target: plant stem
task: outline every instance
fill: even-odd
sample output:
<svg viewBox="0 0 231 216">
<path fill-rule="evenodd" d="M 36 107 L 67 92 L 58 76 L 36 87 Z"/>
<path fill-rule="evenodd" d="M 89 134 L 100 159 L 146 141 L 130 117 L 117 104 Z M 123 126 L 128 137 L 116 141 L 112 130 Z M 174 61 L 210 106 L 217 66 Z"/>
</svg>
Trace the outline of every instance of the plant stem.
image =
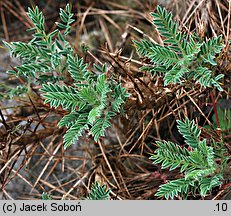
<svg viewBox="0 0 231 216">
<path fill-rule="evenodd" d="M 221 130 L 220 125 L 219 118 L 216 106 L 217 105 L 215 99 L 214 100 L 214 96 L 213 92 L 210 92 L 210 96 L 212 101 L 212 104 L 215 116 L 217 128 L 217 132 L 220 137 L 221 133 Z"/>
</svg>

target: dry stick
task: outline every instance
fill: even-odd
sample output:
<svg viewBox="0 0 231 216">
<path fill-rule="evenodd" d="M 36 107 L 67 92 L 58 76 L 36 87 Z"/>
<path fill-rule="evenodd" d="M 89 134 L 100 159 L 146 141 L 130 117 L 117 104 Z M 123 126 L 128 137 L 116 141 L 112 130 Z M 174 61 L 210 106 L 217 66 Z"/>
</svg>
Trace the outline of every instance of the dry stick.
<svg viewBox="0 0 231 216">
<path fill-rule="evenodd" d="M 218 7 L 218 12 L 220 19 L 223 33 L 225 36 L 225 31 L 223 18 L 221 13 L 220 6 L 218 2 L 218 0 L 214 0 L 216 1 L 217 9 Z"/>
<path fill-rule="evenodd" d="M 48 182 L 43 180 L 43 179 L 38 180 L 45 185 L 62 194 L 66 194 L 66 192 L 60 189 Z M 73 199 L 76 199 L 76 197 L 70 194 L 68 194 L 69 197 Z"/>
<path fill-rule="evenodd" d="M 4 7 L 18 19 L 23 23 L 24 23 L 24 24 L 27 28 L 31 28 L 33 26 L 31 25 L 26 22 L 25 21 L 22 17 L 22 16 L 16 13 L 11 7 L 13 7 L 13 4 L 8 1 L 1 1 L 2 5 L 4 5 Z"/>
<path fill-rule="evenodd" d="M 190 19 L 192 16 L 200 6 L 205 0 L 201 0 L 197 6 L 195 8 L 192 13 L 188 16 L 187 20 L 183 23 L 183 25 L 187 25 L 186 24 Z"/>
<path fill-rule="evenodd" d="M 156 44 L 158 44 L 153 38 L 146 34 L 141 30 L 134 26 L 130 24 L 128 24 L 128 28 L 129 27 L 136 31 L 144 37 L 142 38 L 146 38 L 152 42 Z M 162 39 L 160 41 L 164 42 L 162 40 Z"/>
<path fill-rule="evenodd" d="M 133 17 L 134 19 L 134 15 L 132 14 L 128 14 L 128 11 L 110 11 L 104 10 L 96 11 L 100 9 L 96 9 L 92 8 L 91 10 L 93 10 L 86 15 L 99 15 L 110 14 L 123 15 L 125 17 Z M 78 17 L 79 15 L 80 17 L 84 15 L 85 13 L 85 12 L 83 13 L 78 13 Z M 143 19 L 143 16 L 142 17 Z"/>
<path fill-rule="evenodd" d="M 119 56 L 115 53 L 113 53 L 109 52 L 109 53 L 103 50 L 97 50 L 100 52 L 104 54 L 108 54 L 112 56 L 113 57 L 118 57 L 118 59 L 121 59 L 126 61 L 130 60 L 128 61 L 135 63 L 139 65 L 146 66 L 150 65 L 148 64 L 143 63 L 140 61 L 132 59 L 129 57 L 130 58 L 123 56 Z"/>
<path fill-rule="evenodd" d="M 143 14 L 143 13 L 137 11 L 127 10 L 104 10 L 95 8 L 91 8 L 92 11 L 87 14 L 90 15 L 97 15 L 108 14 L 123 15 L 127 17 L 133 17 L 134 19 L 134 15 L 136 15 L 142 18 L 146 18 Z M 82 13 L 77 14 L 81 16 L 85 14 L 85 12 L 83 13 Z"/>
<path fill-rule="evenodd" d="M 65 159 L 65 153 L 64 146 L 62 146 L 61 153 L 62 154 L 61 161 L 61 165 L 62 169 L 61 167 L 62 172 L 64 172 L 65 166 L 65 161 L 66 157 Z"/>
<path fill-rule="evenodd" d="M 10 200 L 15 200 L 5 191 L 4 187 L 2 190 L 5 195 L 9 197 L 8 198 L 12 199 Z"/>
<path fill-rule="evenodd" d="M 53 165 L 48 173 L 44 179 L 46 181 L 52 173 L 60 161 L 60 159 L 57 159 Z"/>
<path fill-rule="evenodd" d="M 11 156 L 11 157 L 5 164 L 0 171 L 0 175 L 2 173 L 11 162 L 14 158 L 15 157 L 17 156 L 20 151 L 19 149 L 18 152 L 17 150 L 13 156 Z"/>
<path fill-rule="evenodd" d="M 219 191 L 217 195 L 213 198 L 211 199 L 214 200 L 220 200 L 220 198 L 221 194 L 225 191 L 224 190 L 220 190 L 222 191 Z"/>
<path fill-rule="evenodd" d="M 159 124 L 158 124 L 156 119 L 155 118 L 154 123 L 156 132 L 156 136 L 159 141 L 161 139 L 159 129 Z"/>
<path fill-rule="evenodd" d="M 113 43 L 110 37 L 110 34 L 108 28 L 107 29 L 105 21 L 101 18 L 103 17 L 99 17 L 99 22 L 103 32 L 104 32 L 105 38 L 107 42 L 110 52 L 113 52 L 114 48 L 113 47 Z"/>
<path fill-rule="evenodd" d="M 52 160 L 59 149 L 61 146 L 62 144 L 61 141 L 54 151 L 52 155 L 49 159 L 48 161 L 41 172 L 34 185 L 30 192 L 31 193 L 32 193 L 34 189 L 44 173 L 47 168 Z"/>
<path fill-rule="evenodd" d="M 122 32 L 122 30 L 120 26 L 115 22 L 114 21 L 114 20 L 110 18 L 110 17 L 105 14 L 102 14 L 102 15 L 105 19 L 106 20 L 110 23 L 117 29 L 121 32 Z"/>
<path fill-rule="evenodd" d="M 83 157 L 79 156 L 65 155 L 65 158 L 69 160 L 83 160 L 81 161 L 88 159 L 89 161 L 90 158 Z M 44 153 L 45 154 L 41 153 L 35 153 L 34 156 L 44 156 L 42 155 L 47 156 L 51 156 L 50 152 L 49 155 L 48 155 Z M 64 156 L 60 154 L 56 154 L 56 161 L 58 159 L 62 160 L 60 159 Z"/>
<path fill-rule="evenodd" d="M 24 15 L 22 16 L 27 19 L 27 21 L 33 25 L 32 21 L 30 20 L 28 15 L 27 14 L 27 13 L 23 7 L 18 0 L 14 0 L 17 5 L 17 11 L 21 12 L 20 11 L 22 12 L 18 14 L 20 14 L 20 16 Z"/>
<path fill-rule="evenodd" d="M 7 131 L 9 128 L 10 128 L 6 122 L 3 114 L 0 108 L 0 116 L 2 120 L 2 122 L 1 122 L 4 126 Z"/>
<path fill-rule="evenodd" d="M 59 135 L 53 135 L 50 142 L 47 147 L 47 148 L 44 146 L 42 142 L 40 142 L 40 145 L 48 155 L 49 156 L 51 157 L 52 155 L 53 154 L 49 153 L 48 148 L 49 150 L 52 146 L 54 141 L 57 137 Z M 41 162 L 46 155 L 43 153 L 39 160 L 35 163 L 34 167 L 36 167 L 39 163 L 40 165 L 40 160 Z M 48 134 L 47 138 L 49 136 Z"/>
<path fill-rule="evenodd" d="M 71 182 L 75 182 L 78 178 L 79 180 L 79 177 L 75 177 L 77 178 L 72 179 L 69 181 L 62 184 L 59 184 L 59 186 L 56 186 L 56 189 L 62 188 L 64 191 L 63 187 L 67 185 L 73 183 Z M 51 192 L 55 191 L 55 189 L 51 189 L 50 191 L 49 189 L 49 193 L 53 193 Z M 57 178 L 56 175 L 55 178 Z"/>
<path fill-rule="evenodd" d="M 217 37 L 216 31 L 215 30 L 213 26 L 214 25 L 214 21 L 210 18 L 210 22 L 209 23 L 211 30 L 214 36 Z M 210 17 L 211 17 L 210 11 L 209 10 Z"/>
<path fill-rule="evenodd" d="M 128 143 L 129 141 L 137 131 L 139 128 L 140 127 L 136 127 L 136 128 L 127 139 L 123 145 L 122 146 L 120 152 L 123 150 L 124 150 L 124 148 Z"/>
<path fill-rule="evenodd" d="M 87 54 L 88 54 L 102 66 L 104 64 L 96 57 L 88 50 L 87 49 Z"/>
<path fill-rule="evenodd" d="M 23 148 L 21 148 L 20 151 L 19 151 L 17 156 L 10 167 L 7 171 L 7 175 L 5 171 L 5 179 L 4 179 L 2 184 L 2 188 L 4 188 L 7 183 L 6 183 L 8 178 L 10 175 L 11 171 L 18 160 L 19 157 L 23 150 Z M 8 153 L 6 158 L 8 161 L 8 156 L 10 155 L 10 151 L 9 150 L 11 149 L 11 145 L 12 141 L 9 145 L 9 148 Z M 11 177 L 12 178 L 15 176 Z"/>
<path fill-rule="evenodd" d="M 116 131 L 116 137 L 118 142 L 121 149 L 120 154 L 121 152 L 122 150 L 124 154 L 128 152 L 123 148 L 123 147 L 122 143 L 117 131 L 115 130 L 113 131 Z"/>
<path fill-rule="evenodd" d="M 34 132 L 35 133 L 38 127 L 41 122 L 42 121 L 38 111 L 33 102 L 30 96 L 28 95 L 30 94 L 27 95 L 29 99 L 36 114 L 38 118 L 39 122 L 34 129 L 33 133 Z M 45 127 L 47 126 L 43 125 L 44 128 L 47 128 Z"/>
<path fill-rule="evenodd" d="M 95 170 L 96 174 L 95 177 L 95 181 L 98 181 L 100 184 L 105 182 L 105 180 L 107 184 L 108 182 L 109 187 L 117 189 L 117 185 L 116 187 L 113 183 L 112 184 L 106 175 L 104 173 L 102 169 L 102 166 L 100 166 Z"/>
<path fill-rule="evenodd" d="M 227 49 L 228 49 L 229 39 L 230 25 L 230 21 L 231 11 L 231 0 L 228 0 L 229 2 L 228 18 L 227 25 L 227 38 L 226 36 L 227 42 L 226 40 L 227 45 Z"/>
<path fill-rule="evenodd" d="M 142 155 L 144 151 L 145 142 L 146 134 L 142 136 L 141 141 L 141 149 L 140 154 Z M 145 129 L 145 121 L 142 121 L 142 131 L 146 130 Z"/>
<path fill-rule="evenodd" d="M 11 177 L 7 182 L 7 178 L 9 177 L 6 178 L 5 182 L 4 182 L 2 187 L 3 187 L 9 183 L 10 183 L 10 182 L 19 172 L 24 166 L 27 162 L 27 160 L 24 160 L 21 164 L 19 168 L 17 169 L 16 173 L 12 176 Z M 13 163 L 9 169 L 9 172 L 8 177 L 9 176 L 11 172 L 12 171 L 14 166 L 18 159 L 21 154 L 21 153 L 23 150 L 23 148 L 22 148 L 19 153 L 17 158 L 14 163 Z M 34 155 L 35 150 L 37 149 L 37 145 L 34 145 L 34 149 L 31 150 L 30 154 L 33 155 Z M 29 159 L 28 160 L 29 162 Z"/>
<path fill-rule="evenodd" d="M 40 142 L 40 146 L 43 148 L 45 152 L 44 153 L 46 152 L 49 157 L 51 157 L 52 154 L 48 151 L 49 147 L 51 144 L 52 146 L 52 142 L 51 140 L 50 145 L 49 145 L 48 144 L 47 149 L 42 142 Z M 42 161 L 45 156 L 45 154 L 42 154 L 42 156 L 40 158 L 39 163 L 38 161 L 35 165 L 39 164 L 40 162 L 41 161 Z M 55 136 L 54 136 L 55 138 L 57 137 Z"/>
<path fill-rule="evenodd" d="M 137 140 L 129 151 L 129 153 L 132 151 L 142 137 L 145 133 L 145 132 L 149 130 L 151 125 L 152 125 L 154 121 L 154 117 L 153 117 L 146 127 L 141 134 Z"/>
<path fill-rule="evenodd" d="M 64 189 L 61 184 L 60 179 L 57 177 L 53 171 L 52 169 L 52 172 L 50 172 L 56 181 L 58 185 L 57 187 L 61 188 L 63 191 Z"/>
<path fill-rule="evenodd" d="M 175 112 L 181 108 L 181 107 L 185 106 L 188 102 L 186 102 L 182 104 L 171 112 L 170 112 L 166 114 L 162 117 L 157 120 L 157 124 L 158 123 L 162 121 L 169 116 L 173 114 L 173 112 Z"/>
<path fill-rule="evenodd" d="M 15 140 L 12 144 L 15 145 L 20 146 L 24 146 L 28 144 L 30 144 L 46 138 L 46 137 L 50 136 L 54 133 L 54 129 L 52 128 L 48 128 L 46 129 L 42 129 L 38 131 L 37 130 L 37 134 L 23 134 L 23 136 L 19 137 L 21 138 Z"/>
<path fill-rule="evenodd" d="M 110 164 L 105 153 L 101 142 L 99 140 L 98 142 L 99 146 L 101 150 L 102 154 L 109 169 L 117 185 L 119 189 L 121 189 L 119 184 L 117 180 L 113 170 L 112 169 Z"/>
<path fill-rule="evenodd" d="M 84 24 L 86 18 L 89 12 L 92 8 L 92 6 L 91 6 L 89 7 L 88 7 L 86 11 L 85 11 L 81 20 L 81 22 L 78 32 L 79 32 L 79 36 L 82 31 Z"/>
<path fill-rule="evenodd" d="M 0 4 L 1 10 L 1 17 L 3 28 L 6 41 L 9 41 L 9 34 L 8 33 L 6 21 L 4 13 L 3 7 L 0 1 L 1 6 Z"/>
<path fill-rule="evenodd" d="M 124 180 L 123 175 L 122 175 L 120 170 L 118 170 L 118 173 L 122 181 L 123 187 L 124 185 L 125 190 L 130 198 L 132 197 L 131 194 L 130 194 L 126 184 Z"/>
<path fill-rule="evenodd" d="M 131 73 L 130 72 L 125 70 L 124 68 L 116 59 L 117 55 L 116 57 L 111 56 L 108 51 L 107 55 L 108 54 L 111 59 L 112 59 L 114 63 L 116 63 L 121 70 L 122 71 L 124 72 L 119 72 L 121 76 L 122 75 L 126 75 L 131 81 L 134 85 L 135 88 L 134 89 L 137 94 L 139 100 L 142 105 L 142 98 L 144 98 L 143 94 L 141 90 L 135 81 Z M 113 64 L 112 66 L 114 67 Z"/>
<path fill-rule="evenodd" d="M 190 11 L 194 5 L 196 1 L 197 0 L 194 0 L 190 5 L 183 18 L 182 17 L 182 22 L 183 24 L 188 15 Z"/>
<path fill-rule="evenodd" d="M 70 195 L 71 192 L 85 179 L 93 169 L 93 168 L 91 169 L 87 172 L 86 172 L 82 178 L 78 180 L 68 192 L 63 195 L 62 200 L 65 200 L 68 195 Z"/>
<path fill-rule="evenodd" d="M 210 92 L 210 96 L 212 101 L 212 104 L 215 116 L 217 128 L 217 131 L 220 138 L 221 135 L 221 131 L 219 118 L 217 110 L 216 105 L 217 104 L 214 98 L 214 96 L 213 92 Z"/>
<path fill-rule="evenodd" d="M 13 169 L 12 168 L 12 172 L 20 178 L 27 184 L 31 187 L 33 187 L 33 185 L 24 177 L 20 174 L 19 173 L 19 172 Z"/>
<path fill-rule="evenodd" d="M 202 111 L 198 105 L 196 103 L 192 97 L 188 94 L 187 95 L 192 102 L 196 107 L 198 110 L 206 120 L 211 127 L 212 125 L 212 124 Z M 183 91 L 185 91 L 184 89 Z"/>
<path fill-rule="evenodd" d="M 130 8 L 130 7 L 122 5 L 122 4 L 115 3 L 111 1 L 112 2 L 108 1 L 103 1 L 105 0 L 101 1 L 103 2 L 114 7 L 116 7 L 120 9 L 122 9 L 126 11 L 126 13 L 130 13 L 134 16 L 133 14 L 139 15 L 141 18 L 146 18 L 144 19 L 148 18 L 144 15 L 146 14 L 139 11 L 137 11 L 135 10 Z"/>
<path fill-rule="evenodd" d="M 184 106 L 189 102 L 187 101 L 185 102 L 175 109 L 168 113 L 161 117 L 157 120 L 158 124 L 160 122 L 170 115 L 174 114 L 173 115 L 175 114 L 173 113 L 177 111 L 182 107 Z M 177 96 L 177 100 L 179 100 L 184 97 L 186 96 L 184 95 L 188 95 L 189 92 L 192 92 L 192 95 L 195 96 L 198 94 L 198 93 L 193 90 L 192 90 L 188 92 L 185 92 L 183 95 L 182 92 L 179 96 L 178 98 Z M 184 86 L 180 86 L 176 88 L 175 87 L 174 92 L 176 92 L 180 89 L 178 88 L 182 88 Z M 171 103 L 176 103 L 175 100 L 172 100 L 169 105 L 173 106 L 175 105 Z"/>
<path fill-rule="evenodd" d="M 123 200 L 121 197 L 116 194 L 111 190 L 110 193 L 115 197 L 119 199 L 117 200 Z"/>
</svg>

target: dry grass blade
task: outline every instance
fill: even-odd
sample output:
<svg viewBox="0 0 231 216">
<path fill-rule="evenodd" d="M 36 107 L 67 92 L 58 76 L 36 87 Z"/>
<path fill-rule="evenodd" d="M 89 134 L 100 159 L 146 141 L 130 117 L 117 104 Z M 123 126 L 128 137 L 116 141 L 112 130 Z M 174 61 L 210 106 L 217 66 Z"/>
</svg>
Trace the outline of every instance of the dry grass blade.
<svg viewBox="0 0 231 216">
<path fill-rule="evenodd" d="M 113 170 L 109 162 L 105 153 L 105 151 L 103 147 L 101 142 L 99 141 L 98 143 L 103 156 L 108 167 L 111 173 L 116 184 L 119 189 L 120 187 L 120 186 L 115 175 Z"/>
<path fill-rule="evenodd" d="M 60 142 L 57 146 L 53 152 L 51 157 L 49 159 L 41 172 L 36 181 L 34 184 L 33 188 L 31 190 L 31 194 L 32 192 L 36 186 L 40 179 L 43 175 L 46 170 L 53 159 L 55 155 L 58 151 L 62 145 L 62 142 Z"/>
</svg>

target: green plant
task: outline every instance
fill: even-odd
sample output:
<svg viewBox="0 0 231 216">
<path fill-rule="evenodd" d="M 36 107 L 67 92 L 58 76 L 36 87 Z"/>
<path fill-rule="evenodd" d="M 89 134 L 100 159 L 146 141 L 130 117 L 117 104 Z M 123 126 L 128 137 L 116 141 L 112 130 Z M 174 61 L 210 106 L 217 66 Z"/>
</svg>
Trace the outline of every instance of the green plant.
<svg viewBox="0 0 231 216">
<path fill-rule="evenodd" d="M 223 77 L 223 73 L 216 76 L 213 73 L 216 63 L 214 60 L 216 54 L 220 53 L 223 47 L 222 40 L 222 35 L 216 38 L 212 38 L 206 41 L 202 41 L 195 33 L 190 35 L 178 30 L 178 24 L 172 20 L 172 12 L 168 13 L 166 9 L 159 6 L 157 8 L 157 13 L 151 13 L 154 24 L 163 41 L 163 46 L 151 41 L 144 39 L 140 41 L 134 41 L 137 51 L 141 56 L 150 60 L 153 64 L 142 66 L 141 70 L 149 71 L 154 74 L 156 73 L 164 75 L 164 85 L 172 84 L 181 83 L 179 84 L 190 83 L 192 80 L 204 87 L 217 87 L 218 90 L 223 91 L 219 81 Z"/>
<path fill-rule="evenodd" d="M 219 106 L 217 106 L 217 109 L 219 120 L 221 131 L 224 131 L 229 132 L 231 128 L 231 110 L 229 109 L 223 109 Z M 215 115 L 214 114 L 212 118 L 214 123 L 214 128 L 218 128 L 217 127 L 215 119 Z"/>
<path fill-rule="evenodd" d="M 184 176 L 184 178 L 173 180 L 161 186 L 155 196 L 164 197 L 167 199 L 172 198 L 179 195 L 186 199 L 190 192 L 194 196 L 198 190 L 200 195 L 204 196 L 215 187 L 221 184 L 222 177 L 222 173 L 226 165 L 228 157 L 225 156 L 223 146 L 216 144 L 214 140 L 209 147 L 207 144 L 207 140 L 205 139 L 201 140 L 200 137 L 201 130 L 197 127 L 195 123 L 187 118 L 184 122 L 177 120 L 179 132 L 182 134 L 188 147 L 182 147 L 177 144 L 173 143 L 169 141 L 157 141 L 157 149 L 154 153 L 149 159 L 152 159 L 154 164 L 162 163 L 161 169 L 169 168 L 170 171 L 180 167 L 180 171 Z M 216 162 L 221 161 L 222 166 Z"/>
<path fill-rule="evenodd" d="M 29 30 L 34 32 L 32 40 L 27 43 L 21 42 L 4 43 L 10 50 L 12 55 L 20 58 L 23 64 L 16 67 L 15 70 L 9 70 L 8 73 L 19 77 L 29 84 L 32 83 L 37 84 L 42 84 L 41 92 L 45 99 L 45 103 L 49 103 L 51 107 L 56 108 L 60 106 L 65 110 L 70 112 L 62 118 L 58 124 L 59 128 L 64 126 L 68 128 L 64 137 L 64 147 L 66 148 L 75 142 L 82 134 L 84 130 L 90 130 L 96 142 L 100 136 L 105 136 L 105 131 L 110 125 L 110 119 L 118 113 L 122 112 L 122 106 L 128 96 L 125 89 L 122 85 L 108 76 L 106 64 L 98 66 L 95 63 L 90 71 L 89 64 L 85 63 L 83 59 L 76 55 L 71 45 L 66 39 L 71 29 L 70 25 L 74 22 L 73 13 L 71 13 L 70 5 L 68 3 L 65 10 L 60 9 L 60 16 L 61 22 L 56 24 L 58 28 L 47 35 L 45 28 L 45 18 L 36 6 L 34 9 L 29 8 L 28 15 L 34 26 Z"/>
<path fill-rule="evenodd" d="M 22 85 L 18 85 L 16 88 L 10 87 L 2 83 L 0 83 L 0 99 L 11 99 L 15 96 L 19 96 L 23 94 L 27 93 L 28 89 L 27 86 Z"/>
<path fill-rule="evenodd" d="M 89 194 L 87 198 L 87 199 L 92 200 L 109 200 L 110 196 L 110 190 L 109 188 L 108 190 L 106 185 L 100 185 L 96 180 L 96 182 L 91 184 L 91 189 Z"/>
<path fill-rule="evenodd" d="M 42 200 L 52 200 L 53 199 L 51 195 L 44 192 L 42 194 Z"/>
<path fill-rule="evenodd" d="M 96 182 L 91 184 L 91 189 L 86 199 L 91 200 L 109 200 L 110 198 L 110 192 L 111 190 L 106 188 L 108 187 L 105 185 L 100 185 L 96 180 Z M 52 196 L 44 192 L 42 194 L 42 200 L 51 200 L 53 199 Z"/>
<path fill-rule="evenodd" d="M 224 134 L 226 134 L 230 132 L 231 128 L 231 109 L 227 107 L 228 108 L 222 107 L 221 108 L 220 103 L 226 103 L 225 100 L 218 100 L 217 104 L 215 105 L 216 107 L 216 109 L 218 120 L 219 125 L 217 125 L 216 116 L 216 114 L 213 114 L 212 119 L 213 124 L 213 128 L 217 128 L 220 127 L 221 132 Z M 207 125 L 204 127 L 207 129 L 211 129 L 211 126 Z"/>
</svg>

